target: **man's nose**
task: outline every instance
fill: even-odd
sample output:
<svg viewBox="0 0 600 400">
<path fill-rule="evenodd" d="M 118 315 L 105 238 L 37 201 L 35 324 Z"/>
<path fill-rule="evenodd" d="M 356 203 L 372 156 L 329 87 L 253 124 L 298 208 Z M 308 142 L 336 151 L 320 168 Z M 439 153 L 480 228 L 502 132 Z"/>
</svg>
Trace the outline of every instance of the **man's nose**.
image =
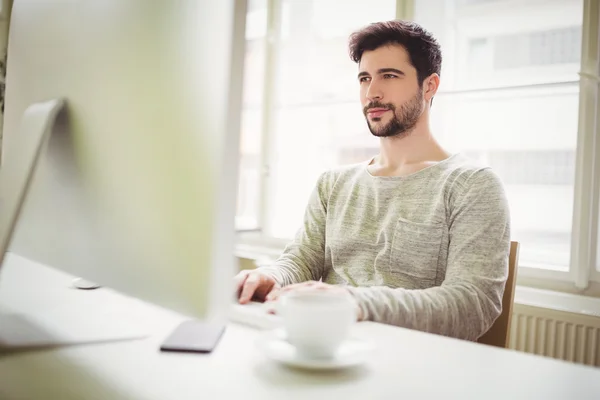
<svg viewBox="0 0 600 400">
<path fill-rule="evenodd" d="M 375 83 L 371 82 L 367 91 L 367 92 L 366 96 L 368 100 L 372 102 L 375 101 L 379 101 L 383 98 L 383 94 L 379 86 Z"/>
</svg>

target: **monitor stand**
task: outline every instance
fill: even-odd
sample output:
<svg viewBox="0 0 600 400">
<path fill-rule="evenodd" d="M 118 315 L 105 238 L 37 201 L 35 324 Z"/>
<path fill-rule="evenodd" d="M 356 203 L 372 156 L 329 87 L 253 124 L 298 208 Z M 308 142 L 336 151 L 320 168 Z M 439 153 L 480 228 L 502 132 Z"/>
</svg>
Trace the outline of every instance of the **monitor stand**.
<svg viewBox="0 0 600 400">
<path fill-rule="evenodd" d="M 141 338 L 147 336 L 147 331 L 131 322 L 131 315 L 124 315 L 118 308 L 104 306 L 100 304 L 90 308 L 86 305 L 73 302 L 58 309 L 50 307 L 31 307 L 36 313 L 22 312 L 23 310 L 0 309 L 0 353 L 82 344 Z M 21 286 L 27 282 L 44 287 L 43 276 L 39 277 L 39 281 L 34 281 L 38 275 L 30 266 L 28 260 L 18 257 L 10 260 L 15 264 L 14 271 L 6 270 L 7 255 L 20 213 L 33 177 L 33 173 L 55 124 L 57 116 L 64 108 L 66 102 L 62 99 L 54 99 L 30 105 L 25 112 L 21 124 L 17 146 L 13 148 L 14 152 L 5 156 L 0 174 L 0 275 L 4 283 L 11 280 L 11 274 L 17 274 L 14 288 L 23 288 L 23 294 L 17 289 L 12 291 L 9 296 L 19 296 L 23 301 L 12 303 L 21 305 L 29 300 L 26 293 L 29 289 Z M 86 282 L 80 282 L 80 286 L 90 289 L 97 286 Z M 7 284 L 6 289 L 11 290 L 11 284 Z"/>
<path fill-rule="evenodd" d="M 112 312 L 100 313 L 85 309 L 80 305 L 74 304 L 57 310 L 37 313 L 0 313 L 0 353 L 11 353 L 86 344 L 102 343 L 137 339 L 142 339 L 148 336 L 148 332 L 142 327 L 135 324 L 123 314 L 117 314 Z"/>
</svg>

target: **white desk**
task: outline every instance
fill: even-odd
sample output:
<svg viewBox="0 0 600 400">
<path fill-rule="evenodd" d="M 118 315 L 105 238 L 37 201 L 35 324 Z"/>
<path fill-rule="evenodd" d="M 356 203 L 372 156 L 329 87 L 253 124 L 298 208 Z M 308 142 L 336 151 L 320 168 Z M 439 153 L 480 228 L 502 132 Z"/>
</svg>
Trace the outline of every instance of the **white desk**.
<svg viewBox="0 0 600 400">
<path fill-rule="evenodd" d="M 69 288 L 72 277 L 11 255 L 0 273 L 0 307 L 5 310 L 24 311 L 49 309 L 73 302 L 91 308 L 116 307 L 134 315 L 137 321 L 151 329 L 152 335 L 142 340 L 71 347 L 60 349 L 0 356 L 0 400 L 19 399 L 98 399 L 109 400 L 132 399 L 303 399 L 435 399 L 600 399 L 600 369 L 585 367 L 555 360 L 372 323 L 359 323 L 355 333 L 371 337 L 378 346 L 368 363 L 359 369 L 332 373 L 303 372 L 276 365 L 265 359 L 253 343 L 262 332 L 231 322 L 217 349 L 211 355 L 164 353 L 158 351 L 160 342 L 182 320 L 181 316 L 115 293 L 109 290 L 80 291 Z"/>
</svg>

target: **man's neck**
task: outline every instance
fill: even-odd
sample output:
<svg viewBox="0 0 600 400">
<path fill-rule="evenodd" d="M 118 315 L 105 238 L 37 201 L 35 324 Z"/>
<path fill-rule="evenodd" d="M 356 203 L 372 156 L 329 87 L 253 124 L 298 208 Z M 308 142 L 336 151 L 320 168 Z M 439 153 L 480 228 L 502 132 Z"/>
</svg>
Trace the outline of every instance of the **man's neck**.
<svg viewBox="0 0 600 400">
<path fill-rule="evenodd" d="M 371 174 L 379 176 L 404 176 L 409 175 L 429 166 L 433 165 L 449 157 L 451 154 L 444 150 L 433 137 L 428 127 L 417 127 L 403 138 L 392 137 L 380 139 L 380 153 L 371 163 L 369 167 Z"/>
</svg>

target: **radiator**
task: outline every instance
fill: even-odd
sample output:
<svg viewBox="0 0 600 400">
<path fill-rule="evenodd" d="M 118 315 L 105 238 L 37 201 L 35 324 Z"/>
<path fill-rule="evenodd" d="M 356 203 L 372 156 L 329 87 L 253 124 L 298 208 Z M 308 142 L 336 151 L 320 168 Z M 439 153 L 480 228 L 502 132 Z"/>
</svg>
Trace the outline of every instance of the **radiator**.
<svg viewBox="0 0 600 400">
<path fill-rule="evenodd" d="M 512 349 L 525 352 L 593 366 L 600 366 L 600 317 L 559 311 L 519 304 L 514 304 L 512 317 L 509 347 Z"/>
</svg>

